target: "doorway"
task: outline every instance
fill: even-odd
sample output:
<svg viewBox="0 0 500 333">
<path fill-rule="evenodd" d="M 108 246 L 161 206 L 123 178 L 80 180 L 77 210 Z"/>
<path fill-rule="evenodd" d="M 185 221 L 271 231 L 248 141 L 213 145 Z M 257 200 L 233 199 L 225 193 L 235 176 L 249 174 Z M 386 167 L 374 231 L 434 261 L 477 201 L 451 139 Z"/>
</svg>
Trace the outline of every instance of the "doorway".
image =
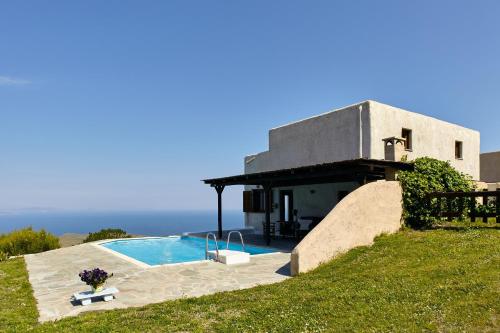
<svg viewBox="0 0 500 333">
<path fill-rule="evenodd" d="M 280 190 L 279 200 L 280 210 L 280 221 L 293 222 L 293 212 L 294 208 L 293 201 L 293 191 L 291 190 Z"/>
</svg>

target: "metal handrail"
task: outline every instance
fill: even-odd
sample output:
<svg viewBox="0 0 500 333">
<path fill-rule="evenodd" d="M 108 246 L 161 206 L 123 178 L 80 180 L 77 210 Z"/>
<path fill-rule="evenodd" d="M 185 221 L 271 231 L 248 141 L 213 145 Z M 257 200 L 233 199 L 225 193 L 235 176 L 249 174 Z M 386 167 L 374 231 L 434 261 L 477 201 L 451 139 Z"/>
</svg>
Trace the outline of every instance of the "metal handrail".
<svg viewBox="0 0 500 333">
<path fill-rule="evenodd" d="M 232 233 L 236 233 L 239 234 L 242 246 L 242 249 L 244 253 L 245 251 L 245 247 L 242 234 L 238 231 L 230 231 L 227 238 L 227 242 L 226 249 L 229 249 L 230 237 Z"/>
<path fill-rule="evenodd" d="M 208 259 L 208 252 L 209 236 L 212 235 L 214 239 L 215 243 L 216 251 L 216 260 L 220 259 L 219 258 L 219 252 L 217 238 L 215 234 L 213 233 L 207 233 L 206 236 L 206 240 L 205 255 L 205 259 Z"/>
</svg>

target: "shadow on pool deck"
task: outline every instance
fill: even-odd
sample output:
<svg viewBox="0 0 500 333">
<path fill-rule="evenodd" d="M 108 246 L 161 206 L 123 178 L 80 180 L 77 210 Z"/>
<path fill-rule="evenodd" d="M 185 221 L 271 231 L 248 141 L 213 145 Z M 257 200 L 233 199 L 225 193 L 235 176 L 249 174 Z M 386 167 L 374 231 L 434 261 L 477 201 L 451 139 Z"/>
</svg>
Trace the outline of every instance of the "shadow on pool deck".
<svg viewBox="0 0 500 333">
<path fill-rule="evenodd" d="M 276 272 L 278 274 L 289 277 L 291 276 L 291 269 L 290 262 L 288 262 L 288 263 L 278 269 Z"/>
</svg>

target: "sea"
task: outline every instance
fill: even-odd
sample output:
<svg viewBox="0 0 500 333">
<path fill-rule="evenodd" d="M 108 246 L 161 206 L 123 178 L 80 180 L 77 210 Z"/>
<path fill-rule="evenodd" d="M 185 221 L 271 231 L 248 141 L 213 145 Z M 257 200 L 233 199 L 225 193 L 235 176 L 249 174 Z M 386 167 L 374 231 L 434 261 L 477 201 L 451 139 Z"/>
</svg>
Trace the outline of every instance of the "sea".
<svg viewBox="0 0 500 333">
<path fill-rule="evenodd" d="M 120 228 L 131 234 L 155 236 L 179 235 L 185 232 L 193 232 L 217 230 L 217 211 L 165 211 L 159 212 L 152 212 L 35 212 L 22 212 L 0 214 L 0 234 L 27 227 L 31 227 L 35 230 L 44 229 L 58 236 L 67 233 L 85 234 L 107 228 Z M 223 211 L 223 230 L 244 228 L 244 217 L 242 211 Z"/>
</svg>

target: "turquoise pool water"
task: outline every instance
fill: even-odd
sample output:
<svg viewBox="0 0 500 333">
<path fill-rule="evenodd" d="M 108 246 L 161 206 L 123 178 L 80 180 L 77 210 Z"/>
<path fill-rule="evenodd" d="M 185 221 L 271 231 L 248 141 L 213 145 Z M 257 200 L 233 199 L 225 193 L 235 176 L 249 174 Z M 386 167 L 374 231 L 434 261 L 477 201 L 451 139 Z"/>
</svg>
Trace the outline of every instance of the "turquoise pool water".
<svg viewBox="0 0 500 333">
<path fill-rule="evenodd" d="M 102 246 L 132 258 L 150 265 L 156 265 L 205 260 L 205 239 L 194 237 L 162 237 L 160 238 L 148 238 L 112 241 L 100 244 Z M 252 255 L 276 252 L 274 249 L 245 245 L 245 251 Z M 229 243 L 229 250 L 242 250 L 241 244 L 233 243 Z M 226 248 L 226 242 L 218 242 L 220 250 Z M 212 239 L 209 243 L 209 250 L 215 249 L 215 244 Z"/>
</svg>

